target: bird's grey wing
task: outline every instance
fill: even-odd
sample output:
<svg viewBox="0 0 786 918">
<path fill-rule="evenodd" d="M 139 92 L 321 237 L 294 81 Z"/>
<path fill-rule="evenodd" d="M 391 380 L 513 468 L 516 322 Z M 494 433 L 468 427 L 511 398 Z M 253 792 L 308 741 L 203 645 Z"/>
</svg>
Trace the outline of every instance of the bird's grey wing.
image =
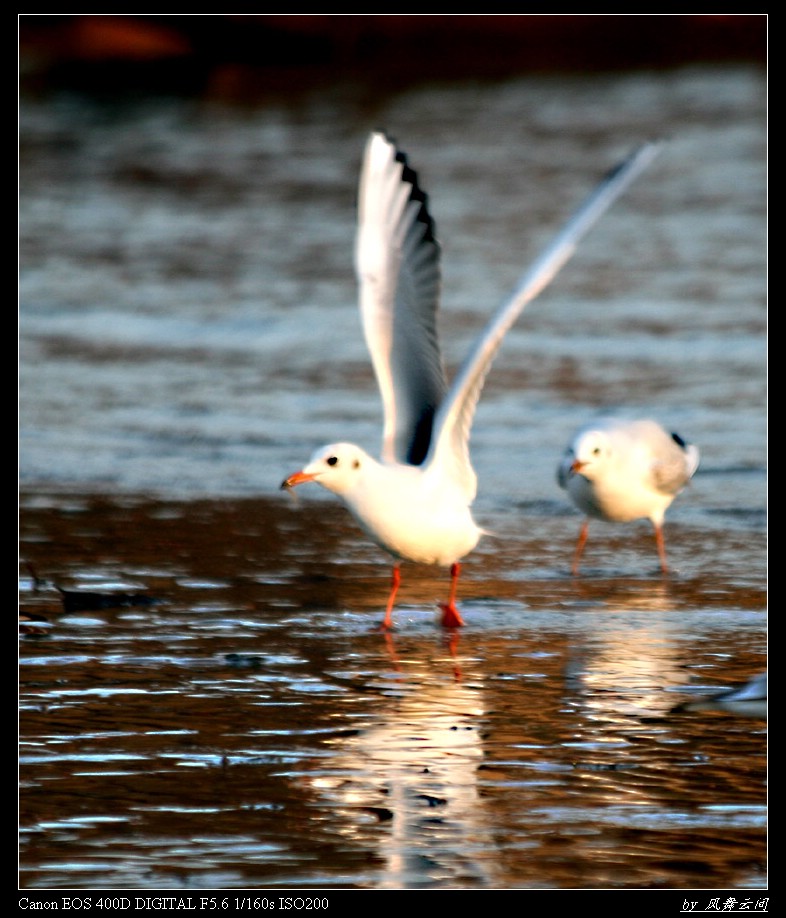
<svg viewBox="0 0 786 918">
<path fill-rule="evenodd" d="M 730 702 L 743 701 L 767 700 L 768 680 L 766 671 L 754 675 L 749 681 L 742 685 L 731 689 L 725 690 L 714 696 L 715 700 L 732 701 Z"/>
<path fill-rule="evenodd" d="M 702 696 L 685 701 L 672 708 L 673 713 L 689 711 L 722 710 L 738 714 L 760 718 L 766 718 L 768 714 L 767 681 L 767 671 L 753 677 L 744 686 L 739 686 L 706 696 Z"/>
<path fill-rule="evenodd" d="M 492 317 L 462 365 L 441 406 L 435 422 L 431 451 L 426 461 L 437 465 L 446 474 L 450 474 L 471 500 L 476 490 L 476 478 L 469 459 L 468 438 L 477 403 L 486 375 L 506 333 L 526 305 L 550 283 L 574 252 L 578 243 L 600 217 L 652 160 L 662 145 L 658 142 L 649 142 L 639 147 L 607 174 L 585 200 L 522 278 L 511 296 Z"/>
<path fill-rule="evenodd" d="M 667 448 L 662 458 L 658 458 L 653 464 L 652 469 L 653 478 L 658 490 L 671 494 L 677 494 L 682 490 L 697 470 L 700 458 L 699 450 L 695 445 L 687 443 L 676 433 L 667 434 L 668 438 Z"/>
<path fill-rule="evenodd" d="M 437 333 L 436 320 L 440 291 L 440 252 L 426 197 L 406 157 L 384 133 L 374 131 L 367 140 L 359 184 L 358 221 L 355 257 L 363 329 L 382 399 L 384 416 L 382 454 L 384 460 L 420 464 L 429 450 L 434 416 L 447 388 Z"/>
</svg>

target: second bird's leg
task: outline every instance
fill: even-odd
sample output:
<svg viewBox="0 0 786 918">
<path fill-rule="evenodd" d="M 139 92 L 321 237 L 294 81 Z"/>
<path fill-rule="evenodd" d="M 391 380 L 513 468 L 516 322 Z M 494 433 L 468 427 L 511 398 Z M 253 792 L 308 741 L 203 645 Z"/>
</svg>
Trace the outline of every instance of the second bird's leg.
<svg viewBox="0 0 786 918">
<path fill-rule="evenodd" d="M 586 543 L 588 535 L 588 521 L 586 518 L 581 527 L 574 555 L 572 570 L 573 576 L 578 575 L 580 559 Z"/>
<path fill-rule="evenodd" d="M 385 616 L 382 623 L 381 628 L 388 631 L 392 626 L 392 613 L 396 596 L 401 582 L 400 567 L 397 563 L 393 568 L 392 575 L 391 589 L 389 595 L 386 608 Z"/>
</svg>

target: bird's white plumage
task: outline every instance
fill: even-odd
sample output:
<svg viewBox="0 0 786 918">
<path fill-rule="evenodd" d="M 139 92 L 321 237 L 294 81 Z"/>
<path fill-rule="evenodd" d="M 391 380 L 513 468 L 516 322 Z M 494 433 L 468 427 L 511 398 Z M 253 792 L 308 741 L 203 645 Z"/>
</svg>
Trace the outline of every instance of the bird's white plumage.
<svg viewBox="0 0 786 918">
<path fill-rule="evenodd" d="M 382 398 L 384 421 L 381 455 L 384 461 L 419 465 L 428 447 L 432 416 L 443 399 L 447 386 L 436 326 L 441 284 L 440 253 L 426 199 L 406 159 L 382 134 L 373 133 L 368 140 L 360 176 L 358 204 L 358 226 L 355 257 L 363 329 Z"/>
<path fill-rule="evenodd" d="M 628 522 L 638 519 L 649 519 L 654 526 L 663 569 L 666 569 L 661 530 L 666 510 L 691 479 L 699 465 L 699 451 L 696 446 L 685 442 L 679 435 L 667 432 L 661 425 L 650 419 L 629 419 L 608 417 L 595 419 L 583 426 L 575 433 L 560 460 L 557 472 L 558 483 L 566 491 L 577 508 L 587 516 L 609 522 Z M 586 523 L 582 530 L 574 564 L 575 572 L 586 538 Z"/>
<path fill-rule="evenodd" d="M 436 318 L 440 292 L 440 251 L 426 197 L 404 153 L 383 133 L 374 132 L 366 144 L 359 185 L 358 225 L 355 255 L 363 329 L 380 390 L 384 417 L 380 462 L 353 444 L 334 443 L 317 451 L 303 470 L 284 480 L 285 487 L 313 480 L 341 497 L 369 536 L 396 559 L 453 566 L 452 606 L 459 561 L 475 547 L 482 533 L 469 511 L 478 486 L 469 455 L 469 434 L 483 382 L 504 335 L 525 306 L 548 284 L 573 253 L 582 236 L 654 157 L 660 145 L 648 142 L 608 173 L 522 278 L 510 298 L 495 312 L 448 388 L 438 340 Z M 395 579 L 384 624 L 388 625 L 397 584 Z"/>
</svg>

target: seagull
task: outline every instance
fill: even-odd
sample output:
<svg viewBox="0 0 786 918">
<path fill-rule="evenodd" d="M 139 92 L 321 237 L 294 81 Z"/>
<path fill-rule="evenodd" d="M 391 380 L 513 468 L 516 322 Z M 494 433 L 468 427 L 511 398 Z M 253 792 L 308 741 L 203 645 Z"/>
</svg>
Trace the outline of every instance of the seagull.
<svg viewBox="0 0 786 918">
<path fill-rule="evenodd" d="M 662 573 L 668 573 L 663 532 L 663 522 L 666 510 L 691 479 L 698 467 L 700 455 L 697 446 L 687 443 L 678 433 L 670 433 L 654 420 L 646 419 L 631 420 L 609 417 L 591 421 L 576 432 L 562 455 L 557 472 L 557 480 L 576 506 L 586 517 L 581 527 L 574 556 L 572 572 L 576 576 L 587 537 L 590 517 L 610 522 L 627 522 L 647 517 L 652 522 Z"/>
<path fill-rule="evenodd" d="M 473 550 L 486 532 L 475 523 L 470 508 L 476 495 L 477 479 L 469 458 L 469 434 L 482 385 L 503 338 L 524 307 L 542 291 L 572 255 L 580 239 L 654 157 L 662 145 L 658 140 L 644 143 L 604 177 L 524 275 L 509 298 L 495 311 L 448 387 L 437 332 L 437 313 L 441 286 L 440 249 L 426 194 L 406 155 L 386 133 L 375 130 L 367 139 L 360 173 L 355 261 L 362 326 L 382 400 L 384 419 L 380 460 L 353 444 L 338 441 L 317 450 L 303 469 L 288 476 L 280 486 L 286 490 L 307 482 L 315 482 L 342 499 L 368 537 L 393 557 L 393 577 L 381 629 L 390 629 L 402 561 L 442 566 L 451 569 L 448 601 L 440 605 L 442 627 L 454 629 L 465 624 L 455 602 L 462 559 Z"/>
<path fill-rule="evenodd" d="M 683 702 L 677 705 L 672 709 L 672 713 L 690 711 L 715 710 L 722 710 L 740 714 L 763 718 L 767 718 L 767 670 L 752 676 L 746 683 L 722 690 L 712 694 Z"/>
</svg>

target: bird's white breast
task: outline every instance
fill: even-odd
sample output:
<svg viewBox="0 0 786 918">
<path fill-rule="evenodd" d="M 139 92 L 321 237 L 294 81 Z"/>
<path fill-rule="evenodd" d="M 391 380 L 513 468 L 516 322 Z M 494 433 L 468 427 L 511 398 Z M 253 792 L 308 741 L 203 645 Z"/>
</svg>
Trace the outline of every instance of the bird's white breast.
<svg viewBox="0 0 786 918">
<path fill-rule="evenodd" d="M 423 473 L 420 468 L 400 465 L 378 465 L 350 493 L 343 495 L 347 505 L 369 536 L 378 544 L 396 557 L 421 563 L 449 565 L 459 560 L 477 545 L 482 531 L 474 522 L 469 507 L 453 491 Z"/>
<path fill-rule="evenodd" d="M 595 518 L 618 522 L 627 522 L 643 518 L 661 517 L 673 499 L 673 495 L 661 493 L 649 486 L 638 477 L 634 477 L 625 474 L 624 469 L 616 472 L 611 471 L 590 481 L 581 474 L 572 474 L 567 484 L 567 489 L 576 506 L 584 513 Z"/>
</svg>

